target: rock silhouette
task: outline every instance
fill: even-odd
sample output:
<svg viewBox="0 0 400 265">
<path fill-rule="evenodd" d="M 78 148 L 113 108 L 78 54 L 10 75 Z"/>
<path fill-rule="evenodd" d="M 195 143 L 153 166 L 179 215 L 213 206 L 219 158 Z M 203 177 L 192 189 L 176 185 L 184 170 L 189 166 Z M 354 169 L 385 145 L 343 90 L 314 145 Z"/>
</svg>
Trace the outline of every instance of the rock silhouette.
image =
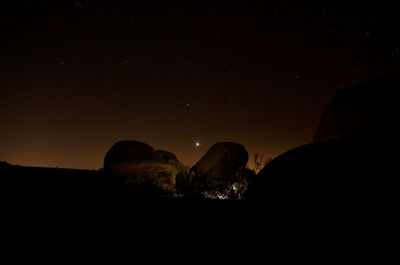
<svg viewBox="0 0 400 265">
<path fill-rule="evenodd" d="M 398 139 L 399 131 L 397 123 L 400 103 L 400 76 L 391 75 L 372 79 L 350 89 L 339 91 L 323 113 L 314 137 L 314 143 L 299 147 L 284 153 L 265 166 L 257 176 L 253 184 L 248 189 L 244 198 L 272 202 L 289 200 L 293 202 L 306 200 L 313 203 L 324 203 L 353 202 L 359 200 L 365 203 L 369 201 L 380 201 L 384 198 L 389 198 L 395 194 L 394 190 L 396 179 L 393 174 L 397 174 L 396 162 L 391 150 L 398 149 Z"/>
<path fill-rule="evenodd" d="M 207 152 L 190 170 L 191 175 L 190 184 L 205 190 L 225 188 L 234 183 L 242 180 L 244 170 L 248 161 L 248 153 L 244 147 L 238 143 L 226 142 L 219 142 L 221 143 L 214 144 Z"/>
<path fill-rule="evenodd" d="M 113 145 L 106 155 L 104 162 L 104 171 L 107 175 L 116 176 L 124 176 L 125 178 L 123 182 L 124 186 L 128 189 L 150 194 L 168 192 L 172 193 L 175 188 L 176 181 L 176 177 L 180 169 L 176 157 L 171 153 L 167 154 L 170 156 L 175 157 L 175 159 L 170 159 L 167 161 L 174 161 L 171 163 L 167 162 L 162 155 L 166 152 L 157 152 L 150 146 L 142 142 L 136 141 L 120 141 Z"/>
<path fill-rule="evenodd" d="M 348 147 L 348 143 L 343 140 L 331 140 L 319 143 L 310 144 L 293 149 L 279 156 L 266 165 L 259 173 L 256 178 L 253 185 L 249 187 L 245 195 L 245 199 L 251 199 L 263 201 L 268 200 L 272 202 L 288 200 L 296 200 L 308 198 L 313 199 L 321 198 L 335 199 L 346 190 L 352 190 L 357 181 L 353 178 L 347 178 L 355 172 L 348 170 L 354 162 L 352 150 Z"/>
<path fill-rule="evenodd" d="M 361 137 L 368 138 L 368 141 L 378 141 L 385 140 L 388 135 L 394 136 L 393 131 L 398 131 L 398 126 L 396 121 L 398 119 L 400 100 L 400 75 L 388 75 L 379 77 L 366 81 L 355 87 L 338 91 L 322 114 L 314 136 L 314 142 L 319 142 L 332 139 L 348 139 L 352 137 Z M 381 139 L 377 138 L 385 137 Z"/>
<path fill-rule="evenodd" d="M 337 139 L 302 146 L 291 150 L 279 156 L 264 167 L 256 177 L 253 183 L 246 192 L 243 198 L 261 202 L 268 202 L 274 205 L 281 205 L 285 202 L 290 204 L 297 203 L 305 203 L 309 205 L 326 205 L 330 204 L 350 206 L 356 202 L 365 205 L 384 200 L 386 201 L 385 207 L 396 201 L 391 198 L 397 194 L 397 170 L 395 161 L 388 153 L 384 153 L 379 157 L 374 156 L 378 150 L 351 140 Z"/>
<path fill-rule="evenodd" d="M 164 161 L 161 155 L 158 154 L 152 147 L 145 143 L 137 141 L 126 141 L 120 141 L 113 145 L 107 153 L 105 157 L 104 164 L 104 170 L 108 173 L 115 174 L 113 167 L 116 164 L 127 162 L 132 162 L 136 161 L 141 162 L 145 161 L 150 162 L 162 162 Z"/>
</svg>

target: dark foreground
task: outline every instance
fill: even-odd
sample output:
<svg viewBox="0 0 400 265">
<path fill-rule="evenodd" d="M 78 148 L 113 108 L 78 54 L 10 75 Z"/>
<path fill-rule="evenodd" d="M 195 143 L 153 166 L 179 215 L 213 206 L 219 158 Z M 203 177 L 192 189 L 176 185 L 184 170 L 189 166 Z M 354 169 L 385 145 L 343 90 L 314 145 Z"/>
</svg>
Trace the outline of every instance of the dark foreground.
<svg viewBox="0 0 400 265">
<path fill-rule="evenodd" d="M 102 173 L 92 171 L 1 166 L 2 209 L 1 238 L 4 264 L 20 264 L 28 262 L 36 262 L 57 264 L 65 262 L 82 263 L 106 262 L 110 264 L 126 264 L 159 262 L 220 264 L 235 263 L 251 264 L 258 263 L 283 263 L 287 261 L 325 263 L 330 261 L 345 262 L 372 260 L 383 261 L 390 258 L 396 247 L 392 240 L 397 232 L 393 229 L 398 209 L 392 209 L 393 202 L 360 200 L 344 201 L 330 201 L 298 197 L 274 202 L 242 201 L 222 201 L 197 199 L 140 197 L 134 194 L 113 190 Z"/>
</svg>

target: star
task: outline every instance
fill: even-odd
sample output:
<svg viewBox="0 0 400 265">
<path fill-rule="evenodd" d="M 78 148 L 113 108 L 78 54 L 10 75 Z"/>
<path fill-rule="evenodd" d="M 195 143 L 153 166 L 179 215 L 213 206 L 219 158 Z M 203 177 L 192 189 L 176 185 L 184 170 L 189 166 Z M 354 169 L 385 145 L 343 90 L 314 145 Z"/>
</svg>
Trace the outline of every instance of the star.
<svg viewBox="0 0 400 265">
<path fill-rule="evenodd" d="M 200 145 L 199 141 L 198 143 L 197 141 L 195 144 L 196 147 L 199 147 Z"/>
</svg>

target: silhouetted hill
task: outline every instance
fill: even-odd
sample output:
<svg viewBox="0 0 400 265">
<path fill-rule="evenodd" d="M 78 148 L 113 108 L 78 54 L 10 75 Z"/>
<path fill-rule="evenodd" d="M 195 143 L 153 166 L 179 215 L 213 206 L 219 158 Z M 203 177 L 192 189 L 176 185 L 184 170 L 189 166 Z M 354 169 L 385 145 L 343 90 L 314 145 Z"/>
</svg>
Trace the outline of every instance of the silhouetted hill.
<svg viewBox="0 0 400 265">
<path fill-rule="evenodd" d="M 101 191 L 105 189 L 104 184 L 104 176 L 100 171 L 72 169 L 33 167 L 8 165 L 1 165 L 0 168 L 2 187 L 5 188 L 4 192 L 18 194 L 30 194 L 34 195 L 47 194 L 57 194 L 65 193 L 69 194 L 82 193 L 92 193 Z"/>
</svg>

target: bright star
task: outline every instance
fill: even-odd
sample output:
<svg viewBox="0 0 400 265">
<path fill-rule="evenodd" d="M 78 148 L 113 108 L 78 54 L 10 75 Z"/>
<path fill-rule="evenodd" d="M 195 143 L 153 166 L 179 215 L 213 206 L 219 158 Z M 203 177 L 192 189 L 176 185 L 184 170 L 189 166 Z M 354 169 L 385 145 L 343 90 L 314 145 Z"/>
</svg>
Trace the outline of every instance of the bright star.
<svg viewBox="0 0 400 265">
<path fill-rule="evenodd" d="M 196 147 L 199 147 L 201 145 L 199 144 L 201 143 L 197 142 L 195 143 Z"/>
</svg>

